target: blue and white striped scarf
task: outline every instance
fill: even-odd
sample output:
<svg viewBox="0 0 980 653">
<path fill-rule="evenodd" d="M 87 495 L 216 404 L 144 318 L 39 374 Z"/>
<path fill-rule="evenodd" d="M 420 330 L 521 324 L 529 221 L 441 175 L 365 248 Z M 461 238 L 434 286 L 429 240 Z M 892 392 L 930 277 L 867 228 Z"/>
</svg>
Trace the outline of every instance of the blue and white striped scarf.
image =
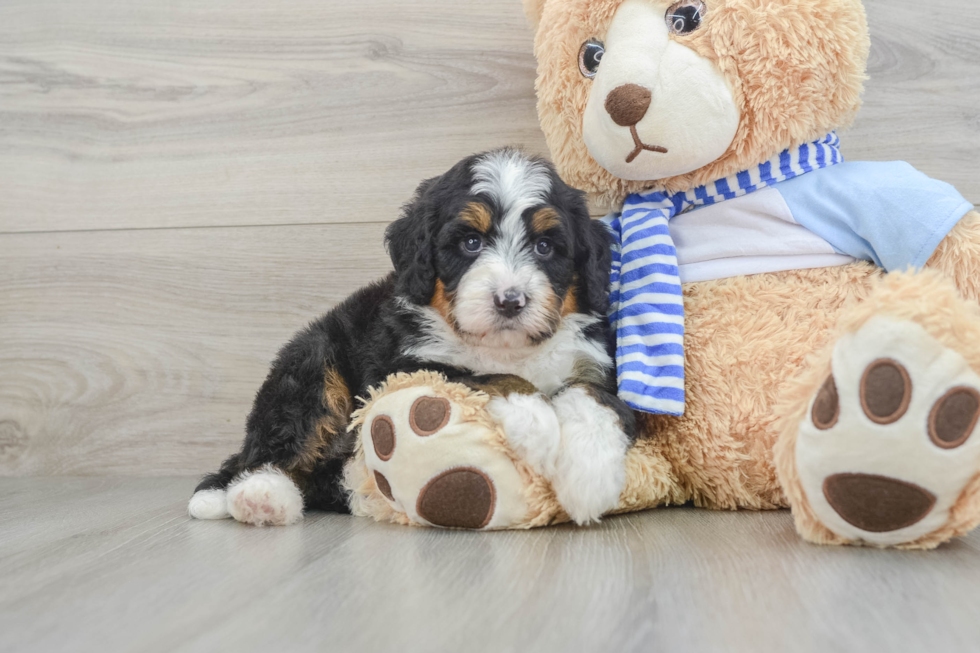
<svg viewBox="0 0 980 653">
<path fill-rule="evenodd" d="M 676 250 L 668 229 L 668 221 L 686 209 L 736 198 L 789 179 L 842 162 L 837 134 L 833 132 L 824 138 L 786 151 L 754 168 L 689 191 L 670 194 L 655 192 L 633 194 L 626 199 L 621 214 L 612 214 L 602 220 L 614 237 L 610 291 L 610 322 L 616 330 L 619 395 L 633 409 L 656 414 L 682 415 L 684 411 L 684 310 Z"/>
</svg>

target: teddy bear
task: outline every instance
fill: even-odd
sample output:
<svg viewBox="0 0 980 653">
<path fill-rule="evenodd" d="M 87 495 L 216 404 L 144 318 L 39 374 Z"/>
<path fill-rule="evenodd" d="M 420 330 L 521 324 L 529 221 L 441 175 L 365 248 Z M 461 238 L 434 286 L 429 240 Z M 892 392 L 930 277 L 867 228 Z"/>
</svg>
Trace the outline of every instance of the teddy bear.
<svg viewBox="0 0 980 653">
<path fill-rule="evenodd" d="M 615 210 L 605 218 L 614 251 L 610 296 L 620 397 L 636 411 L 638 438 L 626 455 L 619 497 L 603 510 L 609 514 L 687 503 L 714 510 L 790 508 L 799 534 L 811 543 L 927 549 L 969 532 L 980 520 L 980 214 L 952 188 L 901 163 L 844 162 L 836 132 L 849 126 L 859 108 L 871 40 L 861 0 L 523 0 L 536 39 L 538 114 L 553 161 L 564 180 Z M 569 520 L 541 462 L 528 460 L 493 410 L 494 393 L 449 382 L 436 372 L 393 375 L 354 414 L 351 428 L 360 431 L 357 450 L 344 472 L 353 513 L 405 524 L 477 529 L 530 528 Z"/>
</svg>

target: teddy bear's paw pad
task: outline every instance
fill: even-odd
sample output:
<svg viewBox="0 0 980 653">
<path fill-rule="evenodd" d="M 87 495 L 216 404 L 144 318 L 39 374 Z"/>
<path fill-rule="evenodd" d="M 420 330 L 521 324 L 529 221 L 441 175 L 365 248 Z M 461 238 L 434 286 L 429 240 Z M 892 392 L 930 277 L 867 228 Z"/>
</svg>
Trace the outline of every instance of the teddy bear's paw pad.
<svg viewBox="0 0 980 653">
<path fill-rule="evenodd" d="M 523 481 L 490 420 L 466 419 L 463 415 L 477 412 L 440 395 L 436 388 L 414 387 L 386 394 L 374 402 L 364 420 L 364 462 L 377 490 L 390 507 L 415 523 L 432 526 L 473 529 L 502 528 L 523 523 L 528 511 Z M 481 410 L 486 401 L 479 399 Z"/>
<path fill-rule="evenodd" d="M 824 484 L 824 494 L 831 507 L 848 523 L 864 531 L 875 533 L 886 533 L 911 526 L 922 520 L 935 506 L 936 496 L 918 485 L 883 476 L 859 473 L 841 473 L 826 477 Z"/>
<path fill-rule="evenodd" d="M 976 434 L 980 411 L 980 377 L 958 352 L 943 345 L 915 323 L 877 317 L 839 340 L 833 352 L 832 373 L 814 395 L 800 430 L 796 448 L 797 467 L 808 504 L 821 522 L 834 533 L 847 539 L 884 546 L 910 543 L 942 528 L 950 520 L 950 512 L 980 468 L 980 435 Z"/>
<path fill-rule="evenodd" d="M 384 460 L 389 460 L 394 453 L 395 443 L 395 431 L 393 423 L 389 417 L 383 415 L 374 419 L 371 425 L 370 432 L 371 439 L 375 452 L 379 459 Z"/>
<path fill-rule="evenodd" d="M 378 489 L 385 498 L 392 502 L 395 502 L 391 487 L 385 476 L 377 471 L 373 471 L 375 482 Z"/>
<path fill-rule="evenodd" d="M 896 422 L 904 416 L 910 404 L 912 393 L 912 384 L 908 371 L 899 363 L 891 359 L 879 359 L 870 364 L 864 371 L 860 384 L 860 392 L 861 406 L 868 419 L 878 424 L 886 425 Z"/>
<path fill-rule="evenodd" d="M 447 425 L 451 414 L 450 404 L 447 399 L 434 397 L 420 397 L 413 404 L 410 410 L 409 419 L 412 430 L 421 437 L 429 436 L 437 432 Z"/>
<path fill-rule="evenodd" d="M 480 470 L 472 468 L 460 468 L 445 471 L 429 481 L 419 494 L 417 502 L 417 513 L 427 521 L 437 526 L 473 529 L 485 528 L 493 516 L 495 505 L 495 492 L 493 484 L 489 477 Z"/>
<path fill-rule="evenodd" d="M 301 520 L 303 515 L 303 500 L 300 490 L 290 478 L 270 464 L 257 470 L 243 474 L 234 480 L 227 489 L 227 505 L 229 514 L 238 521 L 259 526 L 283 526 L 293 524 Z"/>
</svg>

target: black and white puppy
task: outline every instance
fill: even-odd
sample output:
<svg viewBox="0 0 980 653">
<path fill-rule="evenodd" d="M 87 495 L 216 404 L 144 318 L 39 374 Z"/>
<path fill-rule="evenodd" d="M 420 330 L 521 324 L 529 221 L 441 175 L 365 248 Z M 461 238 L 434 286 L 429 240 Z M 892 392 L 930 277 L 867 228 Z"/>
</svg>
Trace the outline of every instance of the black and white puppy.
<svg viewBox="0 0 980 653">
<path fill-rule="evenodd" d="M 425 369 L 443 372 L 451 380 L 489 391 L 493 396 L 489 408 L 502 425 L 512 446 L 552 483 L 562 507 L 579 523 L 591 522 L 616 505 L 625 480 L 624 457 L 634 435 L 633 413 L 617 398 L 610 332 L 605 317 L 610 266 L 609 239 L 603 227 L 589 218 L 584 195 L 563 183 L 550 164 L 510 148 L 468 157 L 441 176 L 422 183 L 400 219 L 390 225 L 385 236 L 395 271 L 379 282 L 362 289 L 302 331 L 281 350 L 255 400 L 242 449 L 199 484 L 188 508 L 195 518 L 232 518 L 254 524 L 289 524 L 301 519 L 304 508 L 348 512 L 347 496 L 341 484 L 343 466 L 353 452 L 355 436 L 346 429 L 356 399 L 394 372 Z"/>
</svg>

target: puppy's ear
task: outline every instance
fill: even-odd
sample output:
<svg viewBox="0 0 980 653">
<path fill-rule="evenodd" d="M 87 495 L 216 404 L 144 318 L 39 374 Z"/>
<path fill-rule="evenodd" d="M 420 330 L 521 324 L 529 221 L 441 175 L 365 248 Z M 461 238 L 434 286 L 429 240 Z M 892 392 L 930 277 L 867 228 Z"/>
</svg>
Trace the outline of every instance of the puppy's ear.
<svg viewBox="0 0 980 653">
<path fill-rule="evenodd" d="M 385 234 L 385 244 L 391 258 L 395 271 L 395 292 L 416 304 L 427 304 L 431 299 L 435 289 L 436 273 L 434 256 L 436 223 L 436 208 L 426 197 L 439 178 L 434 178 L 422 182 L 418 188 L 412 201 L 403 208 L 402 217 L 389 225 Z"/>
<path fill-rule="evenodd" d="M 611 264 L 611 236 L 603 224 L 590 218 L 586 211 L 587 224 L 584 230 L 584 244 L 585 258 L 577 265 L 580 276 L 580 282 L 579 301 L 586 300 L 589 307 L 583 307 L 586 311 L 605 316 L 609 306 L 609 288 Z"/>
<path fill-rule="evenodd" d="M 575 237 L 575 265 L 578 275 L 577 299 L 582 312 L 606 315 L 609 303 L 608 298 L 611 263 L 611 236 L 603 225 L 598 221 L 592 220 L 589 214 L 585 193 L 568 186 L 554 175 L 554 183 L 560 200 L 571 223 Z"/>
</svg>

